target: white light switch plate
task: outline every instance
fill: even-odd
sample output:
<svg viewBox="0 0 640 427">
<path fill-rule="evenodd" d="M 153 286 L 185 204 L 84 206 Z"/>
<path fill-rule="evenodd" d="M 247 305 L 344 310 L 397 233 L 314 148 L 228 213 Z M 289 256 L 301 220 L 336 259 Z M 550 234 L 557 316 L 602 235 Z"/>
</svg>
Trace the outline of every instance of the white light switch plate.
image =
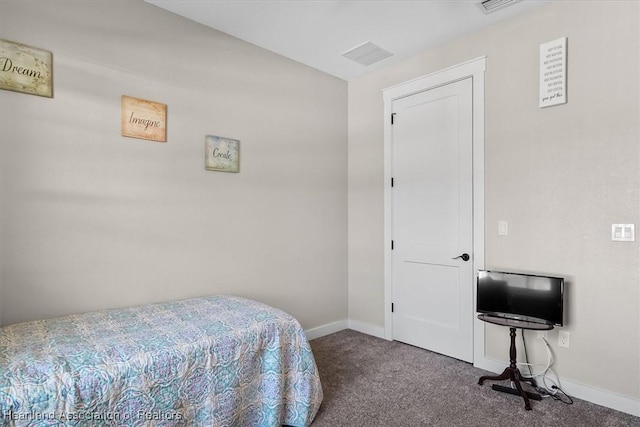
<svg viewBox="0 0 640 427">
<path fill-rule="evenodd" d="M 504 236 L 508 235 L 508 221 L 504 220 L 500 220 L 498 226 L 498 234 Z"/>
<path fill-rule="evenodd" d="M 612 241 L 627 241 L 631 242 L 635 241 L 635 224 L 612 224 Z"/>
</svg>

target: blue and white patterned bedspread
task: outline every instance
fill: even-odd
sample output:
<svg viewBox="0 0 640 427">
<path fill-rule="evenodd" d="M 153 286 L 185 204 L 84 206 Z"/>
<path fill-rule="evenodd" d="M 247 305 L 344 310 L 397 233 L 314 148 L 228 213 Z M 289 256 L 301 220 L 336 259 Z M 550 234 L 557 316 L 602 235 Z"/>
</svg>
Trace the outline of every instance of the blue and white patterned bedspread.
<svg viewBox="0 0 640 427">
<path fill-rule="evenodd" d="M 211 296 L 180 301 L 96 312 L 0 327 L 0 422 L 6 426 L 275 426 L 281 425 L 308 426 L 318 411 L 323 395 L 314 358 L 304 333 L 297 320 L 285 312 L 251 300 L 228 296 Z"/>
</svg>

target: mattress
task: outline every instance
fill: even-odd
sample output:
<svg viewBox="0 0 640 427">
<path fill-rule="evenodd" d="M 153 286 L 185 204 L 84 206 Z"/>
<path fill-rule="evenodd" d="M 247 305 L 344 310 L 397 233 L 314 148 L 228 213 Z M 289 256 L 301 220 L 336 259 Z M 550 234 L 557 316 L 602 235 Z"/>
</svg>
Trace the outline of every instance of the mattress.
<svg viewBox="0 0 640 427">
<path fill-rule="evenodd" d="M 309 426 L 318 411 L 323 395 L 313 355 L 303 330 L 295 318 L 285 312 L 255 301 L 232 296 L 211 296 L 179 301 L 95 312 L 17 324 L 0 328 L 0 422 L 8 426 Z"/>
</svg>

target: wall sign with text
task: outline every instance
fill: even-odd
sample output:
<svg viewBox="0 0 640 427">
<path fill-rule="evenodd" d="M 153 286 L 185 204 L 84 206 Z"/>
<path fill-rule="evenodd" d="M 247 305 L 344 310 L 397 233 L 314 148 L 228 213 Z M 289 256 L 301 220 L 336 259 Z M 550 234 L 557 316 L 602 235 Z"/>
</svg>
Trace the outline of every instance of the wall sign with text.
<svg viewBox="0 0 640 427">
<path fill-rule="evenodd" d="M 208 170 L 228 172 L 239 172 L 239 141 L 237 140 L 210 135 L 205 136 L 205 169 Z"/>
<path fill-rule="evenodd" d="M 121 122 L 122 136 L 156 141 L 159 142 L 166 142 L 166 131 L 167 109 L 166 104 L 131 97 L 122 95 Z"/>
<path fill-rule="evenodd" d="M 2 89 L 53 98 L 52 64 L 52 53 L 48 51 L 2 39 L 0 39 L 0 89 Z"/>
<path fill-rule="evenodd" d="M 544 107 L 567 103 L 567 38 L 565 37 L 550 42 L 541 44 L 540 47 L 540 84 L 539 107 Z"/>
</svg>

